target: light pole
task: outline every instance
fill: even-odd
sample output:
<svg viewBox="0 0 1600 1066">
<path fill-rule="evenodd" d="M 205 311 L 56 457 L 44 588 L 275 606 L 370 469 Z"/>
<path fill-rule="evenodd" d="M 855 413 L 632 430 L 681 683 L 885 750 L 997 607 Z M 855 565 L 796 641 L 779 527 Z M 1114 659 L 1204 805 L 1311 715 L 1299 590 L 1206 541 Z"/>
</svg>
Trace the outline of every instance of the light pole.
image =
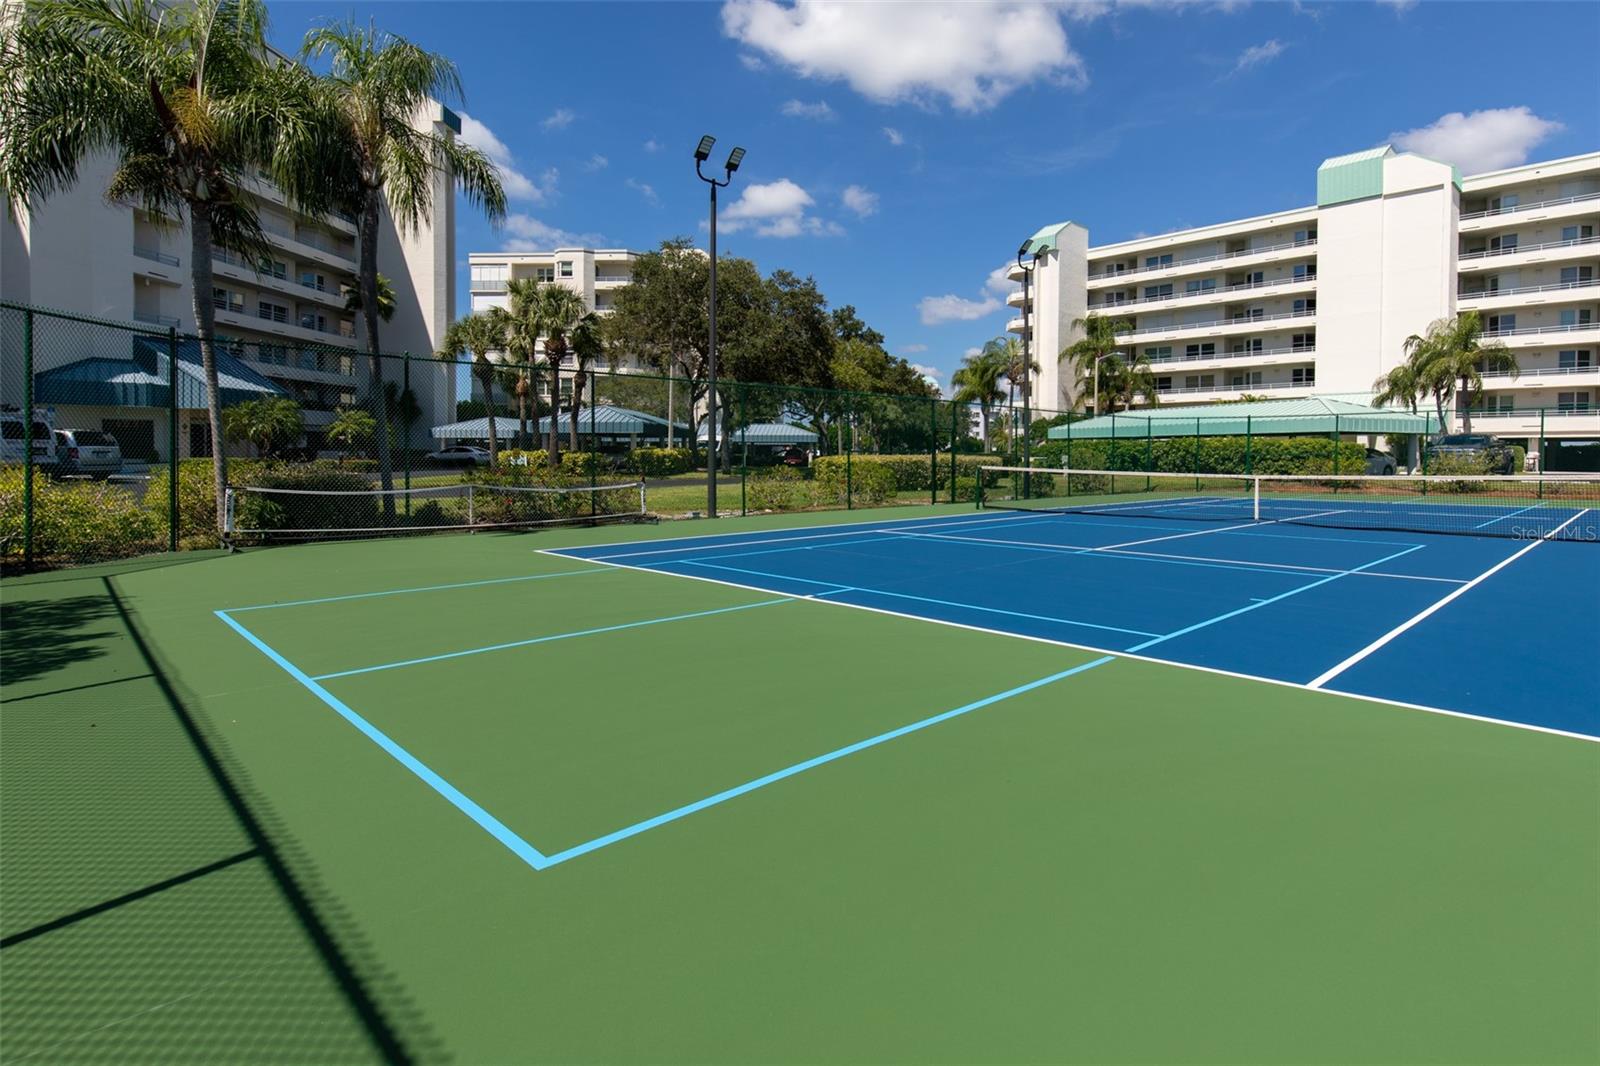
<svg viewBox="0 0 1600 1066">
<path fill-rule="evenodd" d="M 1029 238 L 1019 248 L 1016 259 L 1018 265 L 1022 272 L 1022 378 L 1021 387 L 1023 403 L 1022 429 L 1024 467 L 1031 466 L 1031 443 L 1029 439 L 1028 430 L 1031 419 L 1031 368 L 1029 314 L 1029 291 L 1031 274 L 1037 267 L 1039 258 L 1045 249 L 1042 243 L 1039 249 L 1033 251 L 1031 265 L 1024 265 L 1023 258 L 1035 246 L 1035 239 Z"/>
<path fill-rule="evenodd" d="M 1093 377 L 1093 395 L 1094 415 L 1097 419 L 1100 415 L 1098 399 L 1099 389 L 1100 363 L 1105 359 L 1118 354 L 1114 351 L 1097 355 L 1094 360 Z"/>
<path fill-rule="evenodd" d="M 732 175 L 739 167 L 745 154 L 743 147 L 734 147 L 725 165 L 725 179 L 706 178 L 700 167 L 708 159 L 716 138 L 710 135 L 703 135 L 694 153 L 696 175 L 710 186 L 709 254 L 710 262 L 708 315 L 709 321 L 708 366 L 708 456 L 707 513 L 709 518 L 717 518 L 717 462 L 718 440 L 716 307 L 717 285 L 717 190 L 730 184 Z"/>
</svg>

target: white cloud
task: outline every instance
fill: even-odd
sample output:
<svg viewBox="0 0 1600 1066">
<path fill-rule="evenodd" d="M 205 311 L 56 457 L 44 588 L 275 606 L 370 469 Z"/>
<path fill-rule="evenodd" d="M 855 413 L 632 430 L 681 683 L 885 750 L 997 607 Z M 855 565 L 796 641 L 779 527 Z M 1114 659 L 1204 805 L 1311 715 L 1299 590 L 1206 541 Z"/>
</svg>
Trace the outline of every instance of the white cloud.
<svg viewBox="0 0 1600 1066">
<path fill-rule="evenodd" d="M 1380 5 L 1391 7 L 1396 13 L 1403 13 L 1416 5 L 1420 0 L 1376 0 Z"/>
<path fill-rule="evenodd" d="M 653 206 L 659 205 L 659 197 L 654 188 L 650 184 L 638 181 L 632 178 L 627 178 L 624 183 L 627 187 L 639 192 L 646 201 Z"/>
<path fill-rule="evenodd" d="M 853 3 L 846 0 L 800 0 L 792 6 L 772 0 L 727 0 L 722 9 L 724 33 L 805 77 L 845 81 L 859 93 L 879 103 L 947 101 L 958 110 L 973 112 L 992 108 L 1013 91 L 1040 80 L 1078 86 L 1087 82 L 1083 61 L 1068 42 L 1059 7 L 1036 0 L 970 0 L 964 3 Z"/>
<path fill-rule="evenodd" d="M 497 169 L 507 197 L 512 200 L 541 203 L 554 193 L 558 175 L 555 168 L 546 169 L 539 182 L 531 179 L 515 167 L 512 154 L 506 144 L 485 124 L 464 112 L 459 112 L 462 124 L 461 139 L 484 153 Z"/>
<path fill-rule="evenodd" d="M 859 217 L 864 218 L 876 213 L 879 203 L 879 194 L 870 191 L 864 186 L 852 184 L 844 189 L 841 195 L 841 202 L 843 206 L 853 212 Z"/>
<path fill-rule="evenodd" d="M 918 305 L 920 319 L 923 325 L 933 326 L 952 321 L 970 321 L 985 317 L 1001 309 L 1001 301 L 991 296 L 985 296 L 979 300 L 968 299 L 952 294 L 923 297 Z"/>
<path fill-rule="evenodd" d="M 503 245 L 503 251 L 548 251 L 558 247 L 590 247 L 604 243 L 604 237 L 598 234 L 568 231 L 548 224 L 523 213 L 508 214 L 502 228 L 512 236 Z"/>
<path fill-rule="evenodd" d="M 814 206 L 814 199 L 802 187 L 786 178 L 771 183 L 755 184 L 745 187 L 739 199 L 721 212 L 718 225 L 729 233 L 752 227 L 757 236 L 783 238 L 805 235 L 820 236 L 835 236 L 845 232 L 838 224 L 807 214 L 808 209 Z"/>
<path fill-rule="evenodd" d="M 977 346 L 973 346 L 964 350 L 963 357 L 974 357 L 982 354 L 982 349 Z"/>
<path fill-rule="evenodd" d="M 759 71 L 765 69 L 765 64 L 759 57 L 748 54 L 741 54 L 739 58 L 741 65 L 746 69 L 752 71 Z"/>
<path fill-rule="evenodd" d="M 560 130 L 570 126 L 576 117 L 575 113 L 567 108 L 558 108 L 543 120 L 541 124 L 545 130 Z"/>
<path fill-rule="evenodd" d="M 643 143 L 643 150 L 648 153 L 655 153 L 659 151 L 662 146 L 654 139 L 652 138 Z"/>
<path fill-rule="evenodd" d="M 1389 140 L 1398 148 L 1453 164 L 1470 174 L 1520 165 L 1526 161 L 1532 149 L 1548 137 L 1564 128 L 1562 123 L 1538 117 L 1526 106 L 1475 111 L 1469 114 L 1458 112 L 1446 114 L 1430 125 L 1390 134 Z"/>
<path fill-rule="evenodd" d="M 584 171 L 593 172 L 604 169 L 609 166 L 609 161 L 608 157 L 598 153 L 591 156 L 590 160 L 584 164 Z"/>
<path fill-rule="evenodd" d="M 891 145 L 897 147 L 903 146 L 905 142 L 905 137 L 898 129 L 885 126 L 882 130 L 884 135 Z"/>
<path fill-rule="evenodd" d="M 897 353 L 903 355 L 919 354 L 928 350 L 928 345 L 917 343 L 898 346 Z"/>
<path fill-rule="evenodd" d="M 1012 281 L 1007 275 L 1015 264 L 1008 262 L 992 270 L 987 276 L 985 282 L 985 290 L 990 293 L 1004 297 L 1010 292 L 1020 287 L 1018 282 Z"/>
<path fill-rule="evenodd" d="M 925 380 L 937 388 L 941 386 L 940 378 L 943 372 L 939 369 L 928 365 L 912 363 L 912 368 L 921 374 Z"/>
<path fill-rule="evenodd" d="M 837 117 L 835 112 L 826 101 L 818 101 L 814 103 L 806 103 L 796 99 L 792 99 L 785 102 L 781 108 L 781 113 L 786 116 L 821 121 L 830 121 Z"/>
<path fill-rule="evenodd" d="M 1288 47 L 1275 38 L 1261 44 L 1248 47 L 1238 56 L 1232 73 L 1237 74 L 1270 61 L 1280 55 Z"/>
</svg>

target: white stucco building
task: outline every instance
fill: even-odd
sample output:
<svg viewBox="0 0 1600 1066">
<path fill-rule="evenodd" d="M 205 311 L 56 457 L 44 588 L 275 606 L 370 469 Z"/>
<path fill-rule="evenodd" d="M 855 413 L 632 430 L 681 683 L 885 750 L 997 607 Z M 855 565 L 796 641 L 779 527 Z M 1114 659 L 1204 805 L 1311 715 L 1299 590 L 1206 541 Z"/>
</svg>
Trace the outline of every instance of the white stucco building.
<svg viewBox="0 0 1600 1066">
<path fill-rule="evenodd" d="M 588 307 L 603 317 L 611 312 L 616 292 L 631 281 L 634 262 L 641 253 L 624 249 L 571 248 L 550 251 L 470 253 L 469 258 L 472 311 L 477 312 L 494 306 L 507 307 L 506 284 L 513 279 L 562 284 L 582 295 Z M 622 355 L 616 369 L 625 372 L 644 369 L 637 361 Z M 572 356 L 567 356 L 567 365 L 572 365 Z"/>
<path fill-rule="evenodd" d="M 357 284 L 356 227 L 350 217 L 311 217 L 299 211 L 262 175 L 248 186 L 273 255 L 257 265 L 218 249 L 210 248 L 216 330 L 225 352 L 302 403 L 309 447 L 323 447 L 322 431 L 338 407 L 366 403 L 370 389 L 361 316 L 345 312 L 346 288 Z M 86 161 L 73 188 L 0 219 L 0 300 L 150 327 L 151 343 L 170 328 L 193 334 L 192 240 L 183 220 L 164 220 L 103 198 L 115 160 L 104 155 Z M 425 427 L 454 417 L 454 386 L 447 369 L 430 361 L 454 315 L 455 195 L 450 174 L 435 173 L 431 220 L 413 232 L 401 231 L 383 211 L 377 265 L 394 289 L 396 307 L 392 321 L 380 325 L 380 344 L 386 352 L 417 354 L 409 381 L 423 411 L 412 444 L 429 444 Z M 130 333 L 80 326 L 36 316 L 34 353 L 36 374 L 94 360 L 128 360 L 134 346 Z M 166 458 L 166 410 L 103 406 L 63 412 L 58 424 L 112 431 L 129 456 Z M 209 455 L 209 430 L 203 408 L 180 410 L 179 456 Z M 4 402 L 21 401 L 19 339 L 10 328 L 15 312 L 7 312 Z M 417 121 L 439 134 L 458 134 L 461 120 L 447 108 L 434 103 Z M 106 383 L 83 380 L 86 393 Z M 398 363 L 385 376 L 399 378 Z"/>
<path fill-rule="evenodd" d="M 1217 402 L 1248 394 L 1279 398 L 1321 394 L 1369 396 L 1375 378 L 1402 360 L 1404 339 L 1437 319 L 1471 309 L 1482 313 L 1486 335 L 1514 349 L 1522 368 L 1520 378 L 1491 377 L 1474 426 L 1512 439 L 1538 436 L 1541 410 L 1550 437 L 1600 437 L 1600 152 L 1462 178 L 1448 165 L 1385 146 L 1326 160 L 1317 171 L 1315 205 L 1109 245 L 1091 246 L 1088 227 L 1076 221 L 1046 226 L 1034 238 L 1043 248 L 1030 284 L 1029 328 L 1032 351 L 1041 368 L 1033 402 L 1040 409 L 1066 409 L 1075 401 L 1073 368 L 1055 356 L 1083 335 L 1072 323 L 1091 312 L 1123 319 L 1118 346 L 1146 357 L 1157 375 L 1162 404 Z M 1023 330 L 1021 290 L 1008 297 L 1019 312 L 1007 326 L 1015 334 Z"/>
</svg>

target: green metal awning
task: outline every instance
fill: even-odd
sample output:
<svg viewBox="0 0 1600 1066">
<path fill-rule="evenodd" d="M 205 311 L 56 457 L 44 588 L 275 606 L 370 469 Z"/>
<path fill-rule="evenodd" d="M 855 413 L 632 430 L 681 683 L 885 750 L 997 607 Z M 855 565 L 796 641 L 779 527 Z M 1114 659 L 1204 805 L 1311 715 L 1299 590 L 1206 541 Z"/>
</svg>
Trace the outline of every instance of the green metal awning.
<svg viewBox="0 0 1600 1066">
<path fill-rule="evenodd" d="M 732 430 L 729 435 L 734 442 L 755 445 L 779 446 L 796 445 L 815 445 L 819 439 L 819 433 L 805 427 L 787 423 L 757 423 Z M 698 434 L 697 442 L 704 443 L 708 440 L 708 431 L 703 427 Z"/>
<path fill-rule="evenodd" d="M 1415 414 L 1325 397 L 1160 408 L 1144 408 L 1051 427 L 1048 432 L 1050 439 L 1132 438 L 1190 436 L 1276 435 L 1371 434 L 1431 434 L 1439 431 L 1434 414 Z"/>
<path fill-rule="evenodd" d="M 578 435 L 587 436 L 592 431 L 596 437 L 633 437 L 666 438 L 668 423 L 666 419 L 648 413 L 606 404 L 583 407 L 578 416 Z M 484 440 L 488 434 L 488 417 L 482 417 L 433 427 L 430 435 L 441 440 Z M 495 422 L 497 436 L 508 439 L 519 431 L 519 420 L 500 415 Z M 543 436 L 550 431 L 550 416 L 527 423 L 530 434 Z M 570 411 L 562 411 L 556 418 L 557 435 L 568 436 L 571 419 Z M 678 423 L 673 425 L 678 434 L 687 435 L 688 426 Z"/>
<path fill-rule="evenodd" d="M 165 408 L 171 400 L 171 370 L 167 341 L 140 337 L 132 339 L 131 358 L 89 357 L 40 372 L 36 378 L 36 402 L 43 404 Z M 287 396 L 287 391 L 238 359 L 219 349 L 216 353 L 221 405 L 227 406 L 267 396 Z M 198 339 L 178 342 L 178 408 L 197 411 L 207 406 L 205 382 Z"/>
</svg>

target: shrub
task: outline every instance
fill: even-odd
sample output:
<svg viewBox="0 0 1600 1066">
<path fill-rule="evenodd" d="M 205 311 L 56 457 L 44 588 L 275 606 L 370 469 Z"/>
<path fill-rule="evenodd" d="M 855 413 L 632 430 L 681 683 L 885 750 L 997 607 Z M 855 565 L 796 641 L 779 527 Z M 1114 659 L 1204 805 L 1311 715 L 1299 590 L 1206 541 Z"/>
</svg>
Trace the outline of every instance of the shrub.
<svg viewBox="0 0 1600 1066">
<path fill-rule="evenodd" d="M 629 468 L 640 476 L 651 478 L 664 477 L 691 472 L 696 466 L 696 454 L 692 449 L 680 447 L 667 448 L 646 447 L 634 449 L 629 456 Z"/>
<path fill-rule="evenodd" d="M 821 505 L 818 483 L 801 470 L 788 467 L 777 467 L 747 476 L 745 486 L 746 509 L 754 511 L 792 511 L 809 509 Z"/>
<path fill-rule="evenodd" d="M 950 457 L 948 453 L 938 454 L 937 475 L 928 453 L 887 455 L 863 453 L 851 456 L 852 464 L 867 463 L 879 464 L 890 470 L 894 477 L 896 492 L 930 492 L 935 475 L 939 485 L 948 491 L 950 472 Z M 979 468 L 985 465 L 1004 465 L 1006 457 L 990 454 L 957 455 L 957 477 L 976 477 Z M 817 464 L 844 462 L 843 456 L 825 456 L 816 460 Z"/>
<path fill-rule="evenodd" d="M 1336 454 L 1340 474 L 1361 474 L 1365 468 L 1365 448 L 1353 442 L 1334 443 L 1330 438 L 1313 436 L 1268 437 L 1223 436 L 1219 437 L 1177 437 L 1073 440 L 1053 439 L 1033 450 L 1034 463 L 1038 466 L 1071 467 L 1075 469 L 1181 473 L 1198 472 L 1207 473 L 1306 474 L 1334 472 Z"/>
<path fill-rule="evenodd" d="M 127 488 L 106 482 L 54 482 L 41 472 L 35 472 L 33 484 L 33 546 L 36 560 L 68 562 L 122 557 L 161 549 L 163 529 L 150 512 L 141 507 Z M 19 466 L 0 469 L 0 556 L 9 562 L 23 557 L 25 542 L 24 473 Z"/>
<path fill-rule="evenodd" d="M 848 458 L 839 456 L 828 456 L 817 459 L 812 466 L 820 497 L 843 504 L 849 502 L 862 505 L 880 504 L 894 498 L 897 488 L 895 473 L 892 467 L 880 457 L 853 456 Z"/>
</svg>

